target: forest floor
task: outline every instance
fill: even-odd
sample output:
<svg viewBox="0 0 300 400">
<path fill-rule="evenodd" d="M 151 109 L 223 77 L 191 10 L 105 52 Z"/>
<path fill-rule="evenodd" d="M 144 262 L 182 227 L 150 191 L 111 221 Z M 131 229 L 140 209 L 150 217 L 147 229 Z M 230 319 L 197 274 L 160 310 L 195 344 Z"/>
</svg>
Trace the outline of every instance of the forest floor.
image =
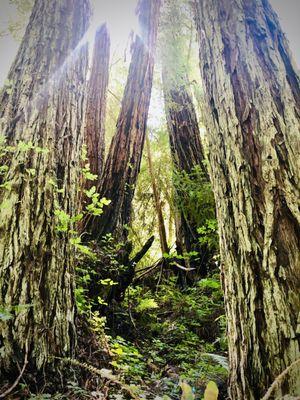
<svg viewBox="0 0 300 400">
<path fill-rule="evenodd" d="M 67 370 L 63 386 L 53 386 L 50 381 L 42 390 L 35 391 L 26 382 L 25 377 L 10 399 L 60 400 L 67 399 L 96 399 L 100 400 L 111 399 L 120 400 L 128 398 L 145 399 L 202 399 L 205 388 L 209 381 L 215 382 L 219 389 L 219 399 L 226 399 L 227 361 L 227 348 L 225 330 L 226 323 L 224 314 L 223 297 L 218 274 L 201 280 L 192 287 L 182 288 L 178 287 L 175 276 L 162 281 L 158 286 L 150 282 L 140 282 L 129 287 L 122 303 L 111 306 L 107 317 L 100 317 L 98 312 L 87 311 L 83 306 L 79 320 L 84 322 L 79 330 L 79 350 L 76 360 L 65 360 L 61 365 L 62 371 Z"/>
</svg>

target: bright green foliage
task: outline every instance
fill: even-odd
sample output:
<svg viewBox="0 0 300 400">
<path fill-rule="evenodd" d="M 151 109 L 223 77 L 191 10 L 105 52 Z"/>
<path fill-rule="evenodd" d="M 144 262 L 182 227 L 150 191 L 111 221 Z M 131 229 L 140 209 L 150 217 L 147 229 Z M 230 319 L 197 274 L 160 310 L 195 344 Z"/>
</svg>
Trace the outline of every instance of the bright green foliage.
<svg viewBox="0 0 300 400">
<path fill-rule="evenodd" d="M 86 209 L 87 213 L 97 216 L 101 215 L 103 212 L 103 207 L 110 204 L 112 202 L 111 201 L 105 198 L 100 198 L 100 194 L 96 192 L 96 188 L 94 185 L 91 189 L 84 191 L 85 195 L 92 201 L 86 206 Z"/>
<path fill-rule="evenodd" d="M 57 225 L 56 230 L 59 232 L 67 232 L 70 228 L 71 224 L 78 221 L 82 219 L 82 215 L 71 217 L 64 211 L 59 209 L 54 210 L 54 214 L 57 218 Z"/>
<path fill-rule="evenodd" d="M 111 351 L 113 354 L 113 360 L 110 364 L 119 372 L 123 373 L 127 377 L 131 377 L 137 379 L 138 377 L 142 378 L 147 375 L 147 366 L 143 359 L 143 356 L 136 347 L 125 340 L 122 337 L 118 336 L 114 339 L 110 338 Z"/>
<path fill-rule="evenodd" d="M 86 180 L 94 181 L 97 180 L 98 176 L 94 174 L 92 174 L 90 170 L 90 166 L 89 164 L 85 164 L 85 166 L 82 170 L 83 176 L 84 176 Z"/>
<path fill-rule="evenodd" d="M 207 245 L 209 249 L 213 250 L 218 249 L 219 238 L 218 235 L 218 227 L 217 220 L 215 219 L 207 219 L 203 225 L 199 227 L 197 231 L 199 234 L 199 240 L 201 244 L 205 244 Z"/>
<path fill-rule="evenodd" d="M 196 399 L 201 399 L 206 385 L 211 380 L 225 383 L 227 372 L 215 354 L 226 354 L 226 343 L 223 302 L 223 296 L 217 274 L 201 281 L 196 286 L 182 290 L 176 286 L 175 278 L 163 283 L 154 292 L 142 286 L 130 287 L 122 308 L 116 311 L 117 324 L 121 324 L 118 331 L 123 333 L 126 340 L 119 336 L 115 339 L 111 339 L 113 344 L 115 359 L 112 364 L 117 370 L 124 372 L 124 380 L 130 376 L 130 381 L 138 384 L 141 377 L 148 382 L 149 387 L 158 383 L 158 396 L 167 395 L 177 399 L 180 393 L 179 380 L 184 381 L 191 387 Z"/>
<path fill-rule="evenodd" d="M 157 303 L 154 299 L 150 298 L 145 298 L 147 299 L 142 299 L 141 301 L 136 308 L 136 311 L 141 313 L 142 312 L 147 310 L 151 310 L 156 309 L 159 307 Z"/>
<path fill-rule="evenodd" d="M 200 227 L 205 224 L 207 220 L 214 220 L 215 216 L 215 206 L 213 194 L 211 187 L 211 184 L 204 179 L 200 166 L 196 166 L 190 174 L 185 171 L 175 171 L 173 180 L 176 190 L 179 194 L 175 199 L 176 204 L 179 210 L 191 220 L 195 223 L 196 226 Z"/>
</svg>

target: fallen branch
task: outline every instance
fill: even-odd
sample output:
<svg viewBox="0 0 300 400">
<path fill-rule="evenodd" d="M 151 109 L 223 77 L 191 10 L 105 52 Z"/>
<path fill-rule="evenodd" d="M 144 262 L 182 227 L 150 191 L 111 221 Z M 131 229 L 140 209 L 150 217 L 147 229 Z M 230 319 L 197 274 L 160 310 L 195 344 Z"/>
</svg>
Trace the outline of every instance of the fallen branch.
<svg viewBox="0 0 300 400">
<path fill-rule="evenodd" d="M 154 241 L 155 237 L 153 236 L 151 236 L 147 241 L 139 252 L 134 256 L 132 260 L 130 260 L 130 265 L 134 265 L 138 263 L 144 256 L 148 251 L 152 245 Z"/>
<path fill-rule="evenodd" d="M 163 259 L 160 259 L 152 265 L 143 269 L 136 271 L 137 276 L 134 278 L 134 282 L 135 282 L 141 279 L 149 274 L 154 271 L 160 268 L 163 261 Z M 141 272 L 143 272 L 139 275 L 137 275 Z"/>
<path fill-rule="evenodd" d="M 295 366 L 299 364 L 300 366 L 300 358 L 295 361 L 282 372 L 274 381 L 264 396 L 261 400 L 268 400 L 271 396 L 274 390 L 278 387 L 279 387 L 285 377 Z"/>
<path fill-rule="evenodd" d="M 187 272 L 192 271 L 197 269 L 195 268 L 187 268 L 183 266 L 179 265 L 179 264 L 174 262 L 172 265 L 176 266 L 178 268 Z"/>
<path fill-rule="evenodd" d="M 98 369 L 86 363 L 82 363 L 75 359 L 55 357 L 57 359 L 63 362 L 71 364 L 75 366 L 78 366 L 94 374 L 99 376 L 103 379 L 105 379 L 110 381 L 120 386 L 123 390 L 127 392 L 130 397 L 135 400 L 139 400 L 140 399 L 127 384 L 122 383 L 116 376 L 112 374 L 110 370 L 104 369 Z"/>
<path fill-rule="evenodd" d="M 19 375 L 11 387 L 9 388 L 4 392 L 0 394 L 0 398 L 4 398 L 8 395 L 16 388 L 20 381 L 23 375 L 25 370 L 28 363 L 28 344 L 26 343 L 24 362 L 22 369 Z"/>
</svg>

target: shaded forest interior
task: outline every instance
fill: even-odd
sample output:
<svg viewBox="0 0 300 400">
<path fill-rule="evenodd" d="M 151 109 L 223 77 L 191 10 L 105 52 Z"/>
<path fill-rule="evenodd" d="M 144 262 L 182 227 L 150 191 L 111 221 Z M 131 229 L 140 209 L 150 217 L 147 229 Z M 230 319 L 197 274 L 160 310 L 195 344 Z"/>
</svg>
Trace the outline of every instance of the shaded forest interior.
<svg viewBox="0 0 300 400">
<path fill-rule="evenodd" d="M 123 31 L 122 45 L 115 46 L 113 31 L 101 13 L 109 6 L 88 0 L 12 0 L 10 4 L 16 7 L 16 17 L 0 35 L 13 35 L 21 44 L 0 94 L 0 398 L 40 400 L 87 399 L 223 400 L 300 399 L 300 185 L 300 85 L 299 74 L 277 16 L 268 0 L 141 0 L 127 2 L 135 5 L 135 27 L 127 37 Z M 118 18 L 126 17 L 126 4 L 119 1 Z"/>
</svg>

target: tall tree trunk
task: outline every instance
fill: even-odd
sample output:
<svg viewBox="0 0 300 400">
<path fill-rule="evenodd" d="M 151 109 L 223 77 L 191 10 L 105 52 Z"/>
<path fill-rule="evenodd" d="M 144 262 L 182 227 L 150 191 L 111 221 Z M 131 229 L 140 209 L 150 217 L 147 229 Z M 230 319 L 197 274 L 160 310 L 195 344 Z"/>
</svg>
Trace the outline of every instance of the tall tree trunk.
<svg viewBox="0 0 300 400">
<path fill-rule="evenodd" d="M 105 156 L 105 127 L 106 117 L 107 95 L 109 76 L 110 44 L 110 39 L 106 24 L 102 24 L 96 32 L 95 37 L 91 68 L 90 76 L 87 86 L 87 96 L 85 117 L 84 142 L 86 154 L 83 163 L 84 169 L 87 172 L 83 174 L 81 185 L 82 190 L 81 193 L 80 205 L 83 209 L 91 203 L 91 199 L 86 196 L 85 191 L 91 189 L 91 187 L 100 185 L 101 175 L 103 168 Z M 85 226 L 87 215 L 85 215 L 84 219 L 80 221 L 78 228 L 80 232 Z"/>
<path fill-rule="evenodd" d="M 103 167 L 105 147 L 105 128 L 106 106 L 107 92 L 109 77 L 110 40 L 106 25 L 107 24 L 103 24 L 96 33 L 94 47 L 91 71 L 87 92 L 87 98 L 85 132 L 85 143 L 87 147 L 87 156 L 91 173 L 99 176 L 100 179 Z M 91 186 L 91 182 L 87 184 L 88 188 Z"/>
<path fill-rule="evenodd" d="M 49 360 L 49 355 L 65 355 L 73 352 L 76 339 L 74 324 L 75 309 L 73 287 L 74 276 L 72 251 L 68 229 L 62 229 L 62 220 L 66 215 L 75 216 L 77 202 L 79 158 L 82 144 L 83 97 L 87 67 L 87 46 L 78 45 L 88 27 L 90 12 L 89 0 L 37 0 L 35 4 L 23 41 L 8 77 L 12 85 L 10 91 L 5 89 L 1 96 L 1 131 L 7 137 L 9 144 L 16 146 L 16 150 L 7 162 L 9 169 L 4 179 L 6 185 L 0 189 L 0 306 L 12 314 L 12 319 L 0 322 L 1 370 L 12 368 L 23 361 L 26 348 L 31 366 L 40 370 Z M 19 305 L 28 306 L 15 309 Z"/>
<path fill-rule="evenodd" d="M 204 176 L 208 181 L 208 174 L 204 162 L 205 158 L 200 136 L 200 132 L 195 109 L 191 96 L 188 91 L 188 79 L 184 78 L 184 83 L 180 87 L 176 87 L 176 76 L 172 79 L 165 77 L 168 73 L 167 66 L 164 67 L 163 80 L 164 96 L 166 113 L 172 158 L 175 168 L 180 171 L 185 171 L 190 174 L 196 166 L 199 166 Z M 183 82 L 183 76 L 178 76 L 178 81 Z"/>
<path fill-rule="evenodd" d="M 105 208 L 101 217 L 91 218 L 88 222 L 86 228 L 93 238 L 99 238 L 108 233 L 116 233 L 117 228 L 119 238 L 127 238 L 127 230 L 123 231 L 123 226 L 129 224 L 130 220 L 132 200 L 139 171 L 145 138 L 147 120 L 152 88 L 155 50 L 158 26 L 160 5 L 161 1 L 140 0 L 138 7 L 138 12 L 141 28 L 141 36 L 136 36 L 132 49 L 132 59 L 120 113 L 117 124 L 117 130 L 113 138 L 103 172 L 101 184 L 99 188 L 100 195 L 111 200 L 111 204 Z"/>
<path fill-rule="evenodd" d="M 230 395 L 232 399 L 260 399 L 275 377 L 300 356 L 300 300 L 299 296 L 300 284 L 299 174 L 300 168 L 299 134 L 300 122 L 300 88 L 296 68 L 291 59 L 290 51 L 276 15 L 267 0 L 195 0 L 196 20 L 200 43 L 200 63 L 205 92 L 207 124 L 213 187 L 215 194 L 220 232 L 228 331 L 230 366 Z M 299 393 L 299 369 L 287 376 L 277 395 Z"/>
<path fill-rule="evenodd" d="M 199 188 L 210 181 L 204 162 L 204 154 L 200 136 L 200 132 L 195 109 L 191 96 L 188 90 L 188 81 L 187 77 L 183 77 L 181 72 L 171 70 L 165 64 L 163 74 L 163 84 L 165 105 L 171 152 L 175 173 L 180 177 L 184 173 L 191 179 L 199 182 Z M 189 201 L 189 194 L 180 189 L 180 179 L 177 185 L 175 179 L 174 178 L 176 198 L 175 202 L 180 205 L 177 211 L 176 220 L 176 246 L 179 254 L 194 252 L 198 253 L 196 260 L 192 260 L 192 267 L 196 267 L 201 276 L 207 275 L 207 264 L 209 257 L 208 249 L 204 246 L 200 246 L 199 237 L 197 230 L 199 227 L 198 222 L 189 210 L 191 205 Z M 200 208 L 205 205 L 198 204 Z"/>
<path fill-rule="evenodd" d="M 153 166 L 150 143 L 148 136 L 146 136 L 146 141 L 147 157 L 150 177 L 154 200 L 154 203 L 157 215 L 161 250 L 163 255 L 164 253 L 169 254 L 169 249 L 167 241 L 165 225 L 163 215 L 162 207 L 159 192 L 157 187 L 155 174 Z"/>
</svg>

